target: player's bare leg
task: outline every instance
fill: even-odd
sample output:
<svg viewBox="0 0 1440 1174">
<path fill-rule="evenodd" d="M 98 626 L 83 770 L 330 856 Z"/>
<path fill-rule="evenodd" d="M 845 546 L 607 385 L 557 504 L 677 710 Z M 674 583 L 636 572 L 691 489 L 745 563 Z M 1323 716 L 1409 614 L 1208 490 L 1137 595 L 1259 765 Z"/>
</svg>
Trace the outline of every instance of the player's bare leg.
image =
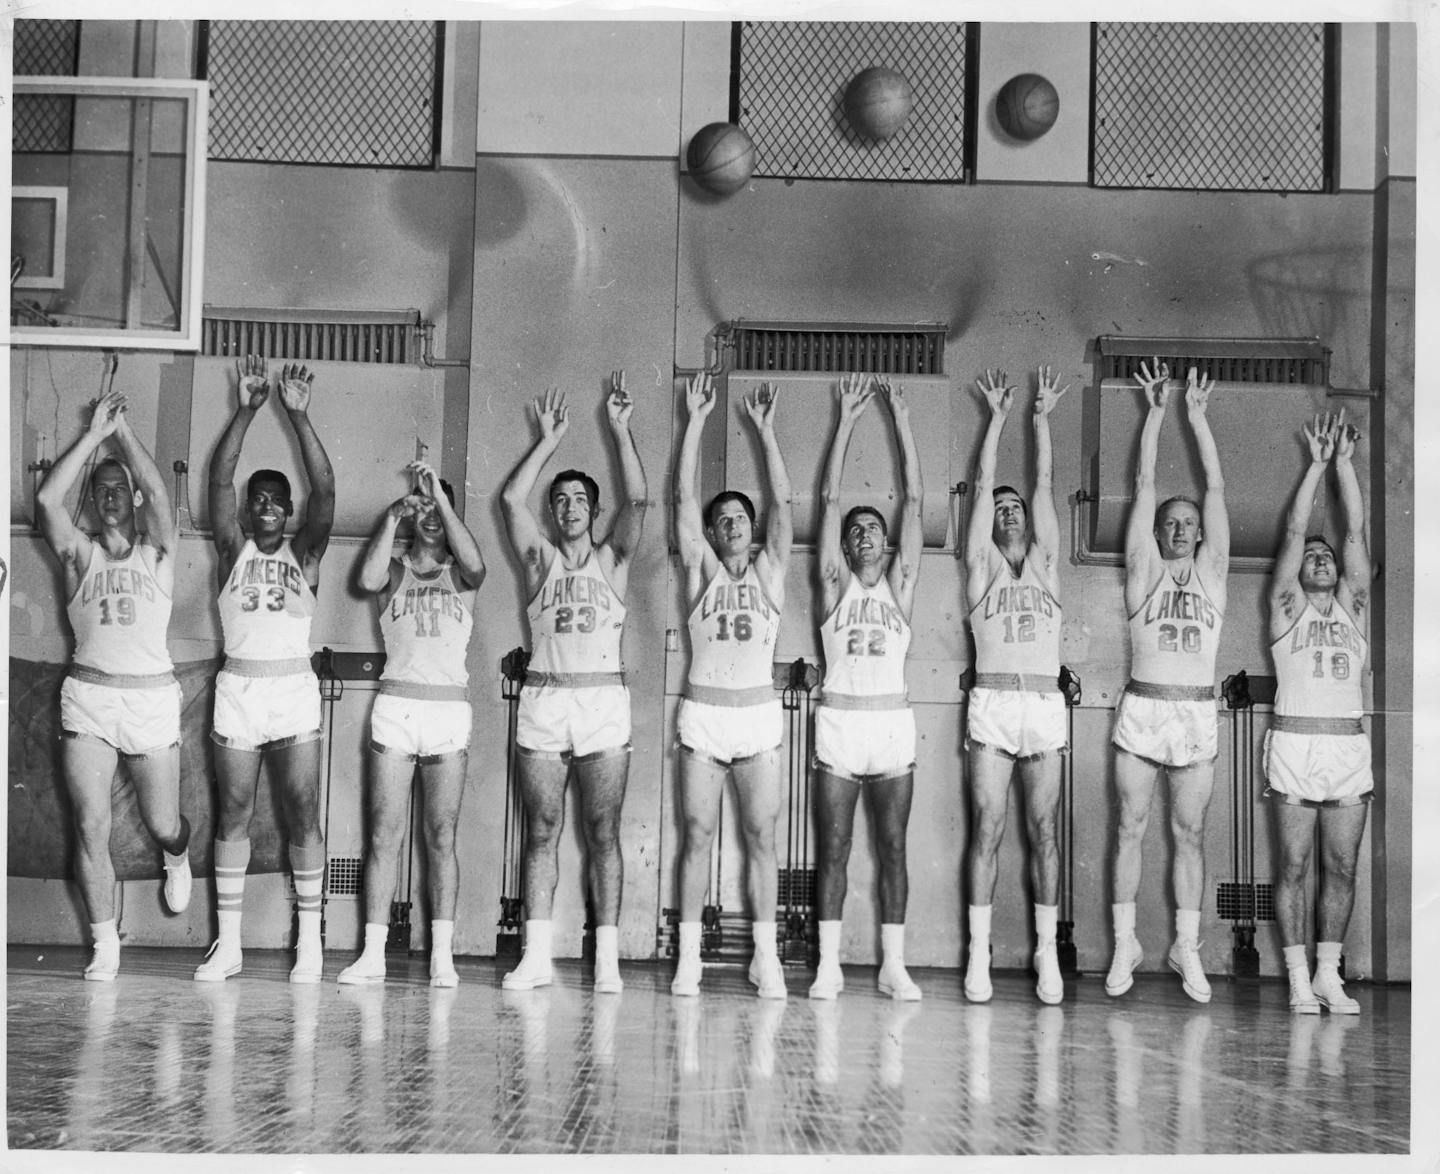
<svg viewBox="0 0 1440 1174">
<path fill-rule="evenodd" d="M 1171 793 L 1171 828 L 1174 844 L 1173 879 L 1176 903 L 1176 937 L 1168 958 L 1171 968 L 1181 975 L 1186 994 L 1197 1002 L 1209 1002 L 1211 990 L 1200 959 L 1198 935 L 1200 910 L 1205 884 L 1203 848 L 1205 819 L 1213 789 L 1214 763 L 1208 762 L 1168 770 Z"/>
<path fill-rule="evenodd" d="M 879 991 L 899 1000 L 918 1001 L 922 992 L 909 976 L 904 966 L 904 925 L 908 901 L 908 869 L 906 841 L 914 784 L 913 770 L 893 777 L 869 781 L 864 788 L 868 812 L 872 826 L 879 868 L 879 901 L 881 917 L 882 962 L 878 978 Z"/>
<path fill-rule="evenodd" d="M 322 897 L 325 862 L 325 846 L 319 817 L 321 745 L 318 739 L 269 750 L 270 768 L 278 780 L 289 842 L 289 855 L 297 897 L 298 923 L 296 962 L 290 974 L 290 982 L 312 983 L 320 981 L 323 968 L 323 948 L 321 936 Z"/>
<path fill-rule="evenodd" d="M 501 982 L 506 989 L 525 990 L 550 984 L 553 979 L 551 956 L 551 914 L 558 873 L 558 846 L 564 820 L 564 791 L 571 764 L 559 755 L 539 753 L 517 747 L 518 779 L 525 810 L 526 830 L 523 866 L 523 893 L 526 917 L 524 954 L 516 969 L 506 974 Z"/>
<path fill-rule="evenodd" d="M 1321 861 L 1322 872 L 1318 905 L 1318 939 L 1316 949 L 1317 964 L 1313 982 L 1315 997 L 1333 1014 L 1359 1014 L 1360 1004 L 1345 993 L 1339 970 L 1340 957 L 1353 905 L 1356 867 L 1367 815 L 1367 806 L 1362 803 L 1320 811 Z"/>
<path fill-rule="evenodd" d="M 581 824 L 587 851 L 587 869 L 595 919 L 595 966 L 594 989 L 596 993 L 620 993 L 623 987 L 618 965 L 618 923 L 623 885 L 623 860 L 620 839 L 622 808 L 628 775 L 630 750 L 626 748 L 578 758 L 574 763 L 581 806 Z"/>
<path fill-rule="evenodd" d="M 355 962 L 340 972 L 338 982 L 343 985 L 361 985 L 383 982 L 386 971 L 385 954 L 391 904 L 397 887 L 400 849 L 403 841 L 415 764 L 409 755 L 381 751 L 372 747 L 368 755 L 369 787 L 367 806 L 368 830 L 365 858 L 365 938 L 362 952 Z"/>
<path fill-rule="evenodd" d="M 1114 954 L 1105 985 L 1106 993 L 1117 998 L 1133 986 L 1133 973 L 1144 958 L 1135 930 L 1135 904 L 1141 877 L 1143 839 L 1148 825 L 1158 769 L 1155 765 L 1117 747 L 1115 751 L 1115 783 L 1120 806 L 1115 852 L 1112 863 Z"/>
<path fill-rule="evenodd" d="M 62 776 L 72 808 L 76 842 L 74 864 L 76 877 L 89 918 L 93 945 L 92 958 L 83 975 L 90 981 L 112 981 L 118 972 L 120 944 L 115 924 L 114 903 L 115 874 L 109 851 L 111 824 L 111 784 L 118 760 L 116 749 L 95 739 L 66 737 L 61 740 Z"/>
<path fill-rule="evenodd" d="M 1056 1004 L 1063 1000 L 1064 988 L 1059 968 L 1056 935 L 1058 926 L 1059 856 L 1057 827 L 1062 775 L 1062 758 L 1057 752 L 1020 762 L 1019 770 L 1025 801 L 1025 811 L 1029 850 L 1029 870 L 1033 899 L 1037 943 L 1034 958 L 1037 981 L 1036 993 L 1043 1003 Z"/>
<path fill-rule="evenodd" d="M 242 965 L 241 926 L 246 870 L 250 856 L 249 830 L 254 811 L 256 790 L 262 759 L 260 751 L 225 746 L 217 743 L 213 748 L 217 782 L 216 836 L 214 854 L 218 935 L 208 954 L 195 973 L 196 981 L 221 981 L 240 972 Z"/>
<path fill-rule="evenodd" d="M 786 998 L 783 970 L 778 956 L 775 912 L 777 907 L 778 877 L 775 832 L 780 807 L 779 748 L 736 762 L 732 768 L 738 805 L 739 822 L 746 851 L 746 888 L 752 914 L 754 952 L 748 976 L 761 998 Z"/>
<path fill-rule="evenodd" d="M 1013 764 L 1011 759 L 986 747 L 972 744 L 968 751 L 968 785 L 970 793 L 971 823 L 967 856 L 969 953 L 963 991 L 971 1002 L 988 1002 L 994 993 L 990 977 L 991 935 L 991 914 L 996 883 L 998 851 L 1006 829 Z"/>
<path fill-rule="evenodd" d="M 698 995 L 702 972 L 701 955 L 701 919 L 705 894 L 709 885 L 712 844 L 719 817 L 721 798 L 728 767 L 706 756 L 681 747 L 679 754 L 680 805 L 683 824 L 683 841 L 678 873 L 680 910 L 679 949 L 676 972 L 671 984 L 672 995 L 687 997 Z"/>
<path fill-rule="evenodd" d="M 456 853 L 456 833 L 465 784 L 468 755 L 462 751 L 439 760 L 422 764 L 421 775 L 424 793 L 423 823 L 431 920 L 430 986 L 444 988 L 458 986 L 458 977 L 453 960 L 453 933 L 459 882 L 459 871 Z"/>
<path fill-rule="evenodd" d="M 820 953 L 816 977 L 809 990 L 811 999 L 834 999 L 843 988 L 844 982 L 839 960 L 842 918 L 847 885 L 847 871 L 853 836 L 854 815 L 861 787 L 855 780 L 839 777 L 820 767 L 816 769 L 813 808 L 817 839 L 816 900 Z"/>
</svg>

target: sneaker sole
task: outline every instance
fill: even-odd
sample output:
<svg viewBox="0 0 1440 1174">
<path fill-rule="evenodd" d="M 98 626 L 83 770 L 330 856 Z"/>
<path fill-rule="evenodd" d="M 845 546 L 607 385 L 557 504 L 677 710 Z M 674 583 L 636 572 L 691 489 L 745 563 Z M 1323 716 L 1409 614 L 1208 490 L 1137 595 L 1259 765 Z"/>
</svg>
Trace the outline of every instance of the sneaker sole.
<svg viewBox="0 0 1440 1174">
<path fill-rule="evenodd" d="M 619 994 L 623 992 L 623 980 L 596 980 L 593 985 L 593 991 L 597 994 Z"/>
<path fill-rule="evenodd" d="M 337 985 L 367 985 L 382 984 L 385 980 L 385 974 L 353 974 L 343 970 L 337 978 Z"/>
<path fill-rule="evenodd" d="M 912 1002 L 922 1001 L 923 993 L 917 986 L 899 987 L 887 982 L 879 982 L 877 985 L 880 993 L 897 1001 Z"/>
<path fill-rule="evenodd" d="M 808 998 L 816 1000 L 831 1001 L 835 1000 L 844 988 L 843 984 L 821 987 L 813 984 L 808 991 Z"/>
<path fill-rule="evenodd" d="M 534 978 L 513 979 L 507 974 L 502 980 L 502 988 L 510 990 L 531 990 L 550 985 L 553 981 L 553 975 L 546 975 Z"/>
<path fill-rule="evenodd" d="M 203 982 L 220 982 L 241 973 L 242 965 L 238 964 L 224 970 L 216 970 L 206 973 L 197 970 L 194 976 L 194 981 Z"/>
<path fill-rule="evenodd" d="M 1304 1015 L 1320 1015 L 1321 1011 L 1321 1005 L 1317 1002 L 1310 1003 L 1291 1003 L 1290 1008 L 1292 1013 Z"/>
<path fill-rule="evenodd" d="M 1036 996 L 1043 1003 L 1047 1005 L 1057 1005 L 1062 1003 L 1064 998 L 1064 993 L 1063 986 L 1061 990 L 1053 992 L 1048 992 L 1044 990 L 1037 985 L 1036 990 Z"/>
<path fill-rule="evenodd" d="M 1347 1015 L 1360 1015 L 1360 1008 L 1358 1004 L 1352 1005 L 1336 1005 L 1317 995 L 1317 1000 L 1320 1006 L 1332 1014 Z"/>
<path fill-rule="evenodd" d="M 788 998 L 788 990 L 783 981 L 778 985 L 767 986 L 751 971 L 747 971 L 747 978 L 751 985 L 756 987 L 756 993 L 758 998 L 781 1000 Z"/>
<path fill-rule="evenodd" d="M 429 981 L 430 987 L 440 989 L 448 989 L 458 987 L 459 981 L 458 973 L 452 972 L 445 974 L 432 976 Z"/>
<path fill-rule="evenodd" d="M 88 970 L 83 973 L 84 980 L 95 982 L 112 982 L 116 980 L 119 971 L 100 971 L 102 970 L 90 971 Z"/>
<path fill-rule="evenodd" d="M 292 970 L 289 976 L 289 982 L 292 984 L 307 985 L 316 984 L 321 983 L 323 976 L 322 972 L 318 971 L 296 972 Z"/>
<path fill-rule="evenodd" d="M 1125 977 L 1123 984 L 1112 985 L 1107 978 L 1105 986 L 1106 994 L 1111 997 L 1120 997 L 1129 991 L 1134 985 L 1133 972 Z"/>
<path fill-rule="evenodd" d="M 981 992 L 972 991 L 971 987 L 965 986 L 964 993 L 967 1001 L 978 1004 L 988 1003 L 993 998 L 993 987 L 987 989 Z"/>
</svg>

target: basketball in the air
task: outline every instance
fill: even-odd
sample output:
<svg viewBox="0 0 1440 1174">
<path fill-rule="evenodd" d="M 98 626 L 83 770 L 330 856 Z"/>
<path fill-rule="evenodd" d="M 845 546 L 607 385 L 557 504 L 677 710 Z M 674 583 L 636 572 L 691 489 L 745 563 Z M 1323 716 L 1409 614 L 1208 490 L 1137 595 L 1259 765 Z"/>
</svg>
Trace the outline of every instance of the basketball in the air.
<svg viewBox="0 0 1440 1174">
<path fill-rule="evenodd" d="M 687 165 L 692 178 L 703 188 L 715 194 L 728 195 L 742 188 L 751 177 L 755 164 L 755 146 L 743 129 L 731 123 L 718 122 L 704 126 L 691 138 L 687 151 Z"/>
<path fill-rule="evenodd" d="M 1002 86 L 996 100 L 996 117 L 1002 128 L 1011 137 L 1025 141 L 1036 140 L 1052 127 L 1058 115 L 1059 103 L 1057 91 L 1047 79 L 1037 74 L 1022 74 L 1012 78 Z"/>
<path fill-rule="evenodd" d="M 906 123 L 913 108 L 914 92 L 910 83 L 902 74 L 885 67 L 873 67 L 860 72 L 849 84 L 845 92 L 843 106 L 847 120 L 861 136 L 874 140 L 885 140 L 897 133 Z"/>
</svg>

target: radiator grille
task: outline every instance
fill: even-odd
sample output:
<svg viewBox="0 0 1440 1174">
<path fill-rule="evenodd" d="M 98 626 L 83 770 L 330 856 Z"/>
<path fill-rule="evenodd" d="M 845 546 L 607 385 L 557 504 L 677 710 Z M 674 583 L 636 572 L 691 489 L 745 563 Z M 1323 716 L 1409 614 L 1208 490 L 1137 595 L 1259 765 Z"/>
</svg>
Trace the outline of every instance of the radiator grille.
<svg viewBox="0 0 1440 1174">
<path fill-rule="evenodd" d="M 395 364 L 418 362 L 419 311 L 353 312 L 271 311 L 206 307 L 202 323 L 201 354 L 231 358 L 253 353 L 274 359 Z"/>
<path fill-rule="evenodd" d="M 1226 881 L 1217 885 L 1217 915 L 1221 920 L 1240 921 L 1273 922 L 1275 918 L 1274 887 L 1269 883 L 1259 883 Z"/>
<path fill-rule="evenodd" d="M 327 891 L 330 896 L 355 896 L 361 894 L 361 881 L 362 873 L 360 857 L 330 857 L 328 863 L 328 886 Z"/>
<path fill-rule="evenodd" d="M 1097 341 L 1102 379 L 1128 379 L 1138 374 L 1141 363 L 1151 366 L 1156 358 L 1169 365 L 1172 377 L 1183 379 L 1189 367 L 1195 366 L 1199 374 L 1221 382 L 1242 383 L 1329 385 L 1330 351 L 1315 339 L 1193 339 L 1102 336 Z"/>
<path fill-rule="evenodd" d="M 79 33 L 78 20 L 16 19 L 13 25 L 13 71 L 16 76 L 74 76 L 77 72 Z M 69 153 L 72 143 L 74 104 L 73 95 L 23 94 L 15 96 L 12 127 L 12 149 L 14 153 Z"/>
<path fill-rule="evenodd" d="M 946 326 L 852 326 L 783 324 L 737 323 L 733 328 L 734 370 L 838 373 L 851 371 L 915 375 L 942 374 Z"/>
<path fill-rule="evenodd" d="M 808 907 L 814 904 L 816 874 L 814 868 L 798 869 L 780 868 L 778 874 L 777 906 L 782 907 Z"/>
</svg>

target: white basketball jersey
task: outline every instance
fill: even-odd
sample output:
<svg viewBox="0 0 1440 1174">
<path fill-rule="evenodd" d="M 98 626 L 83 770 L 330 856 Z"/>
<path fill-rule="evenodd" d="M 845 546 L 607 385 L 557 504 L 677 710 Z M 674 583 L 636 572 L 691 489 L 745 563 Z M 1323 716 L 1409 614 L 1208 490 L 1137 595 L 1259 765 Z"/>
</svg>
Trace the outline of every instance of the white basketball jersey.
<svg viewBox="0 0 1440 1174">
<path fill-rule="evenodd" d="M 99 542 L 92 542 L 90 561 L 77 589 L 66 607 L 75 640 L 74 663 L 113 675 L 151 675 L 172 672 L 173 666 L 165 641 L 173 599 L 160 588 L 155 575 L 155 549 L 139 537 L 122 558 L 111 558 Z"/>
<path fill-rule="evenodd" d="M 540 590 L 530 602 L 527 609 L 531 638 L 531 670 L 557 674 L 622 672 L 621 641 L 626 613 L 624 602 L 606 580 L 592 551 L 583 566 L 566 571 L 562 554 L 557 550 Z"/>
<path fill-rule="evenodd" d="M 1270 645 L 1277 678 L 1276 714 L 1300 717 L 1361 717 L 1363 710 L 1361 677 L 1369 646 L 1361 629 L 1337 598 L 1329 616 L 1321 614 L 1308 599 L 1304 609 L 1290 630 Z"/>
<path fill-rule="evenodd" d="M 744 689 L 772 685 L 774 652 L 780 624 L 780 611 L 769 601 L 752 561 L 741 578 L 733 579 L 722 562 L 690 613 L 688 625 L 691 647 L 691 658 L 688 679 L 691 685 L 723 689 Z"/>
<path fill-rule="evenodd" d="M 293 553 L 290 538 L 286 538 L 273 554 L 263 554 L 248 537 L 218 599 L 225 655 L 250 660 L 310 658 L 310 633 L 316 600 Z"/>
<path fill-rule="evenodd" d="M 883 575 L 874 587 L 866 588 L 854 574 L 834 610 L 821 625 L 820 634 L 826 670 L 823 688 L 828 693 L 863 696 L 905 694 L 904 667 L 911 636 L 911 628 L 896 602 L 887 579 Z"/>
<path fill-rule="evenodd" d="M 473 614 L 465 598 L 470 594 L 457 583 L 452 559 L 427 575 L 418 574 L 407 555 L 401 560 L 404 570 L 400 583 L 379 618 L 386 654 L 386 663 L 380 679 L 425 685 L 465 687 L 468 679 L 466 656 L 473 625 Z"/>
<path fill-rule="evenodd" d="M 1033 566 L 1027 553 L 1018 576 L 1013 573 L 1008 562 L 1001 557 L 999 569 L 981 599 L 970 611 L 970 620 L 976 648 L 976 671 L 980 673 L 1003 673 L 1041 676 L 1052 680 L 1058 677 L 1060 636 L 1062 617 L 1061 607 Z"/>
<path fill-rule="evenodd" d="M 1206 591 L 1197 566 L 1193 564 L 1188 584 L 1176 584 L 1167 566 L 1137 612 L 1130 617 L 1131 680 L 1159 685 L 1214 687 L 1216 659 L 1223 616 Z"/>
</svg>

